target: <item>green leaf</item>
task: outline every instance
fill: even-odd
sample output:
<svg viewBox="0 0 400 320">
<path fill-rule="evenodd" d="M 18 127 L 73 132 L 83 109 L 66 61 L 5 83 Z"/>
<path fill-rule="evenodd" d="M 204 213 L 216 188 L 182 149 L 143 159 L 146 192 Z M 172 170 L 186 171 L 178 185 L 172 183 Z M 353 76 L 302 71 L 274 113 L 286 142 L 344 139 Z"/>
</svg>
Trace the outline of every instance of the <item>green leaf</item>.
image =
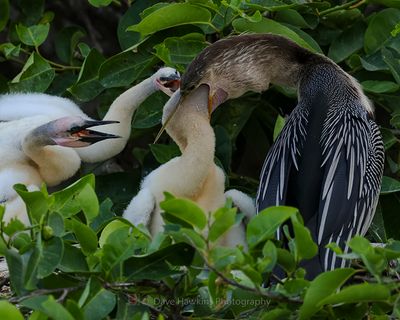
<svg viewBox="0 0 400 320">
<path fill-rule="evenodd" d="M 93 189 L 95 185 L 95 177 L 92 173 L 83 177 L 74 183 L 62 190 L 53 193 L 52 196 L 54 196 L 55 201 L 54 201 L 52 209 L 54 211 L 59 211 L 72 199 L 77 197 L 78 195 L 86 186 L 88 183 Z"/>
<path fill-rule="evenodd" d="M 272 272 L 272 271 L 276 264 L 278 260 L 278 252 L 273 242 L 268 240 L 265 244 L 262 250 L 263 256 L 263 257 L 258 263 L 258 270 L 263 273 L 266 272 Z"/>
<path fill-rule="evenodd" d="M 115 55 L 108 59 L 103 63 L 101 64 L 99 72 L 99 81 L 105 88 L 120 87 L 129 85 L 140 77 L 144 71 L 149 69 L 156 63 L 157 59 L 155 59 L 153 55 L 142 53 L 135 53 L 131 51 L 126 51 Z"/>
<path fill-rule="evenodd" d="M 62 260 L 60 263 L 58 267 L 61 271 L 66 272 L 88 272 L 89 270 L 85 257 L 80 249 L 73 246 L 67 243 L 64 243 L 64 252 Z"/>
<path fill-rule="evenodd" d="M 132 253 L 142 252 L 146 250 L 150 242 L 147 236 L 140 232 L 137 228 L 126 225 L 126 227 L 115 230 L 108 236 L 106 241 L 103 246 L 103 254 L 101 260 L 103 268 L 106 272 L 110 271 L 119 264 L 132 256 Z"/>
<path fill-rule="evenodd" d="M 236 32 L 242 33 L 243 32 L 268 33 L 271 33 L 283 36 L 290 39 L 295 42 L 299 45 L 312 51 L 315 51 L 309 44 L 296 33 L 289 28 L 273 20 L 267 18 L 263 18 L 260 22 L 250 22 L 246 19 L 242 18 L 238 18 L 233 21 L 232 24 Z"/>
<path fill-rule="evenodd" d="M 48 212 L 49 208 L 48 201 L 46 197 L 42 192 L 38 191 L 29 192 L 24 185 L 19 184 L 14 186 L 15 190 L 24 201 L 27 207 L 30 220 L 31 224 L 39 223 L 44 215 Z"/>
<path fill-rule="evenodd" d="M 0 32 L 6 27 L 9 17 L 10 8 L 9 4 L 9 0 L 0 0 Z"/>
<path fill-rule="evenodd" d="M 176 157 L 181 155 L 181 153 L 179 148 L 175 143 L 167 145 L 163 144 L 153 144 L 149 145 L 151 151 L 154 156 L 159 163 L 162 164 L 167 162 Z"/>
<path fill-rule="evenodd" d="M 400 191 L 400 181 L 394 179 L 390 177 L 384 176 L 383 175 L 382 181 L 380 194 L 384 195 Z"/>
<path fill-rule="evenodd" d="M 360 83 L 365 91 L 375 93 L 390 93 L 398 91 L 400 89 L 400 85 L 395 83 L 391 81 L 383 81 L 371 80 L 367 80 Z"/>
<path fill-rule="evenodd" d="M 22 24 L 20 24 L 16 25 L 16 29 L 19 39 L 25 44 L 31 46 L 37 47 L 41 45 L 46 39 L 48 35 L 50 28 L 50 24 L 47 23 L 45 24 L 34 25 L 27 27 Z"/>
<path fill-rule="evenodd" d="M 275 19 L 280 22 L 288 23 L 292 25 L 296 26 L 300 28 L 310 28 L 310 26 L 307 22 L 299 12 L 293 9 L 285 9 L 287 10 L 278 11 L 276 14 Z"/>
<path fill-rule="evenodd" d="M 118 230 L 122 233 L 124 229 L 128 229 L 128 231 L 131 227 L 131 225 L 126 221 L 117 219 L 112 221 L 106 225 L 101 233 L 99 240 L 99 247 L 103 247 L 105 243 L 106 243 L 109 236 L 114 232 Z"/>
<path fill-rule="evenodd" d="M 10 90 L 13 92 L 43 92 L 49 87 L 55 76 L 55 71 L 51 67 L 49 63 L 39 55 L 35 52 L 33 52 L 28 59 L 25 64 L 20 73 L 11 81 L 10 86 Z"/>
<path fill-rule="evenodd" d="M 166 65 L 170 65 L 174 66 L 181 71 L 184 71 L 185 67 L 208 45 L 203 38 L 199 41 L 197 36 L 194 40 L 190 34 L 179 38 L 177 37 L 169 38 L 165 39 L 164 42 L 155 46 L 156 52 L 156 56 L 162 60 Z"/>
<path fill-rule="evenodd" d="M 109 5 L 114 1 L 112 0 L 88 0 L 90 4 L 96 7 L 108 6 Z"/>
<path fill-rule="evenodd" d="M 173 268 L 171 270 L 171 266 L 187 266 L 192 262 L 194 251 L 193 247 L 185 243 L 177 243 L 147 255 L 135 256 L 129 259 L 124 262 L 124 275 L 130 280 L 140 279 L 159 280 L 167 276 L 178 273 L 180 271 Z"/>
<path fill-rule="evenodd" d="M 342 269 L 338 269 L 331 271 L 325 272 L 319 275 L 311 282 L 310 286 L 305 295 L 303 304 L 300 308 L 300 319 L 308 319 L 317 312 L 320 308 L 320 302 L 324 299 L 329 296 L 333 293 L 345 283 L 355 272 L 352 268 L 344 268 Z"/>
<path fill-rule="evenodd" d="M 140 38 L 140 33 L 130 32 L 126 32 L 128 27 L 134 24 L 138 24 L 141 19 L 140 14 L 148 7 L 153 5 L 159 1 L 156 0 L 136 0 L 131 3 L 129 8 L 119 20 L 118 29 L 118 40 L 123 51 L 139 43 L 141 39 Z"/>
<path fill-rule="evenodd" d="M 79 193 L 76 198 L 82 209 L 86 218 L 87 224 L 91 224 L 89 223 L 98 215 L 99 211 L 99 205 L 96 193 L 95 193 L 94 189 L 90 184 L 86 184 Z"/>
<path fill-rule="evenodd" d="M 143 38 L 158 31 L 177 26 L 188 24 L 210 24 L 211 18 L 211 14 L 207 9 L 186 3 L 176 3 L 164 6 L 146 16 L 139 24 L 130 27 L 126 30 L 140 32 Z"/>
<path fill-rule="evenodd" d="M 38 266 L 38 275 L 37 273 L 38 278 L 44 278 L 51 274 L 59 264 L 62 259 L 64 251 L 64 243 L 59 237 L 54 237 L 50 240 L 44 242 Z"/>
<path fill-rule="evenodd" d="M 152 95 L 143 102 L 139 108 L 135 113 L 133 121 L 132 127 L 136 129 L 142 129 L 151 128 L 157 125 L 161 122 L 162 113 L 163 111 L 163 107 L 167 100 L 166 95 L 160 92 L 156 92 L 156 93 Z"/>
<path fill-rule="evenodd" d="M 279 115 L 278 115 L 276 119 L 273 134 L 273 141 L 275 141 L 279 135 L 282 130 L 284 126 L 286 121 L 284 120 L 286 119 Z"/>
<path fill-rule="evenodd" d="M 1 300 L 0 303 L 0 319 L 21 320 L 25 319 L 24 318 L 18 309 L 13 305 L 7 301 L 5 300 Z"/>
<path fill-rule="evenodd" d="M 95 252 L 97 248 L 97 237 L 95 233 L 91 228 L 75 219 L 72 219 L 68 224 L 75 234 L 81 246 L 82 250 L 82 251 L 85 255 L 89 255 Z"/>
<path fill-rule="evenodd" d="M 256 216 L 251 219 L 247 227 L 247 242 L 250 248 L 254 247 L 261 242 L 266 240 L 273 239 L 277 230 L 280 226 L 284 222 L 293 215 L 297 214 L 298 210 L 294 208 L 281 206 L 282 207 L 271 207 L 263 210 Z"/>
<path fill-rule="evenodd" d="M 352 54 L 356 52 L 362 48 L 364 43 L 364 38 L 365 26 L 363 22 L 358 22 L 349 28 L 345 30 L 334 40 L 329 48 L 328 56 L 337 63 L 338 63 L 349 57 Z"/>
<path fill-rule="evenodd" d="M 92 49 L 89 54 L 85 59 L 83 63 L 76 83 L 68 89 L 75 97 L 82 101 L 87 101 L 91 100 L 101 93 L 104 88 L 100 82 L 98 76 L 98 74 L 100 67 L 105 60 L 105 59 L 96 49 Z"/>
<path fill-rule="evenodd" d="M 212 224 L 209 230 L 208 236 L 210 241 L 214 242 L 216 241 L 235 224 L 235 219 L 237 211 L 236 208 L 226 208 L 224 207 L 219 209 L 213 214 L 214 218 L 214 222 Z"/>
<path fill-rule="evenodd" d="M 352 251 L 360 256 L 364 264 L 371 274 L 378 278 L 379 278 L 381 274 L 385 269 L 387 265 L 387 261 L 385 256 L 383 252 L 374 249 L 368 240 L 360 236 L 355 236 L 348 242 L 348 246 L 352 249 Z"/>
<path fill-rule="evenodd" d="M 330 304 L 333 305 L 343 303 L 355 303 L 366 302 L 385 301 L 390 298 L 390 289 L 386 286 L 381 284 L 377 284 L 363 283 L 349 286 L 345 288 L 339 292 L 331 295 L 319 302 L 319 306 L 322 306 L 326 304 Z"/>
<path fill-rule="evenodd" d="M 114 309 L 116 302 L 116 297 L 114 293 L 105 289 L 100 287 L 98 291 L 93 295 L 93 292 L 89 300 L 85 304 L 83 307 L 84 319 L 91 320 L 95 320 L 107 318 L 107 315 Z"/>
<path fill-rule="evenodd" d="M 182 199 L 175 198 L 169 199 L 164 201 L 160 203 L 160 208 L 172 215 L 180 219 L 201 230 L 205 228 L 207 221 L 206 215 L 200 207 L 196 203 L 192 201 L 187 199 Z"/>
<path fill-rule="evenodd" d="M 392 8 L 387 8 L 375 14 L 371 19 L 365 33 L 364 40 L 364 46 L 365 52 L 369 54 L 374 52 L 381 48 L 387 39 L 391 38 L 391 31 L 395 28 L 396 24 L 400 21 L 400 10 Z"/>
<path fill-rule="evenodd" d="M 394 49 L 388 50 L 390 49 L 383 48 L 382 51 L 382 56 L 384 61 L 387 65 L 392 73 L 393 76 L 397 83 L 400 84 L 400 55 L 399 53 L 395 54 L 393 53 Z M 400 35 L 399 38 L 400 40 Z"/>
<path fill-rule="evenodd" d="M 221 270 L 228 266 L 231 266 L 235 264 L 241 264 L 243 263 L 245 259 L 243 254 L 239 248 L 219 247 L 214 247 L 216 248 L 212 248 L 209 254 L 210 263 L 217 269 Z"/>
<path fill-rule="evenodd" d="M 295 236 L 296 251 L 298 259 L 310 259 L 316 255 L 318 251 L 318 247 L 313 241 L 309 230 L 300 223 L 292 215 L 292 223 Z"/>
<path fill-rule="evenodd" d="M 29 308 L 33 310 L 37 310 L 45 314 L 49 317 L 53 319 L 74 320 L 71 314 L 59 303 L 55 300 L 53 296 L 36 296 L 22 301 L 21 304 L 23 306 Z"/>
<path fill-rule="evenodd" d="M 192 229 L 184 228 L 179 228 L 179 230 L 177 231 L 168 231 L 167 233 L 173 237 L 176 242 L 184 242 L 192 246 L 198 250 L 205 250 L 206 248 L 206 243 L 204 239 L 197 233 Z"/>
<path fill-rule="evenodd" d="M 51 227 L 55 236 L 59 236 L 60 237 L 64 235 L 64 221 L 62 215 L 56 212 L 51 212 L 48 217 L 48 222 L 47 220 L 48 226 L 50 226 Z"/>
<path fill-rule="evenodd" d="M 10 281 L 12 289 L 18 294 L 16 295 L 21 295 L 25 293 L 24 279 L 26 271 L 26 267 L 23 260 L 21 255 L 14 249 L 10 249 L 6 251 L 5 255 L 9 272 L 10 272 Z"/>
</svg>

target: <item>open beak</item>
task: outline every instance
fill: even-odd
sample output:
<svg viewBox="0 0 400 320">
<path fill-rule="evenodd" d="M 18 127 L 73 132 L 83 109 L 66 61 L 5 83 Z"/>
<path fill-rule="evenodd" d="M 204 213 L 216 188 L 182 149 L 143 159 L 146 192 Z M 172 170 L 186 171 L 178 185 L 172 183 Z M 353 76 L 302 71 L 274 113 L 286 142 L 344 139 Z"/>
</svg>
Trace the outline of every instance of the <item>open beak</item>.
<svg viewBox="0 0 400 320">
<path fill-rule="evenodd" d="M 75 142 L 74 147 L 82 147 L 90 145 L 95 143 L 101 141 L 108 139 L 120 138 L 119 136 L 111 134 L 88 129 L 92 127 L 105 125 L 119 123 L 119 121 L 95 121 L 89 120 L 85 121 L 83 125 L 75 127 L 68 131 Z"/>
<path fill-rule="evenodd" d="M 156 80 L 159 89 L 165 93 L 170 96 L 177 90 L 179 89 L 180 85 L 180 81 L 181 79 L 179 74 L 173 74 L 173 75 L 166 77 L 160 77 L 160 78 Z"/>
</svg>

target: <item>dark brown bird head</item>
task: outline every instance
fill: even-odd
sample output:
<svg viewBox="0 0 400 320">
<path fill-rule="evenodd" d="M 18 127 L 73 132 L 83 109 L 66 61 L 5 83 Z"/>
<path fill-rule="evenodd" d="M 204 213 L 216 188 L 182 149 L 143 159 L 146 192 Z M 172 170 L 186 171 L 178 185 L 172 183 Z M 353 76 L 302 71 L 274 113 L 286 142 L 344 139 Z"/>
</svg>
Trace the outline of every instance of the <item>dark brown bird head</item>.
<svg viewBox="0 0 400 320">
<path fill-rule="evenodd" d="M 202 85 L 207 85 L 209 89 L 208 102 L 208 110 L 210 115 L 218 106 L 227 100 L 239 97 L 248 91 L 261 92 L 267 90 L 271 83 L 288 86 L 296 86 L 300 78 L 302 66 L 319 56 L 301 47 L 285 37 L 269 34 L 245 34 L 247 35 L 234 36 L 215 42 L 201 52 L 190 64 L 182 77 L 180 87 L 180 97 L 175 109 L 180 105 L 180 101 L 185 98 L 188 94 Z M 169 118 L 165 120 L 158 138 L 175 112 L 171 112 Z"/>
<path fill-rule="evenodd" d="M 192 62 L 187 68 L 182 78 L 181 85 L 181 93 L 183 98 L 191 91 L 203 84 L 209 85 L 209 109 L 210 113 L 218 106 L 228 99 L 236 98 L 249 91 L 260 92 L 267 90 L 271 82 L 282 85 L 295 86 L 298 80 L 301 65 L 309 59 L 314 54 L 281 36 L 269 34 L 247 34 L 227 38 L 216 42 L 203 50 Z"/>
</svg>

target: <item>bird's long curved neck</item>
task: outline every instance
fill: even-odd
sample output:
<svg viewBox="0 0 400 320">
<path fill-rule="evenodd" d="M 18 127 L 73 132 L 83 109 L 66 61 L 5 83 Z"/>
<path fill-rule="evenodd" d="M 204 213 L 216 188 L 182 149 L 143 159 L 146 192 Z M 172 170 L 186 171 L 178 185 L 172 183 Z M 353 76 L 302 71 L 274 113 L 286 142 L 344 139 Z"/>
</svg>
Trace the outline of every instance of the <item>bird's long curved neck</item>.
<svg viewBox="0 0 400 320">
<path fill-rule="evenodd" d="M 111 105 L 103 120 L 110 120 L 119 121 L 120 124 L 112 126 L 113 130 L 112 134 L 119 135 L 125 138 L 130 132 L 131 119 L 135 111 L 146 98 L 156 91 L 156 89 L 151 78 L 148 78 L 141 82 L 135 86 L 127 90 L 117 97 Z"/>
<path fill-rule="evenodd" d="M 195 110 L 191 110 L 188 112 L 176 114 L 167 128 L 168 133 L 178 145 L 182 153 L 179 164 L 179 176 L 183 177 L 187 183 L 186 191 L 194 195 L 202 186 L 205 180 L 214 164 L 215 142 L 215 135 L 207 117 Z"/>
<path fill-rule="evenodd" d="M 105 140 L 88 147 L 77 149 L 77 151 L 82 160 L 86 162 L 97 162 L 104 161 L 116 155 L 123 150 L 130 136 L 132 117 L 135 111 L 147 97 L 156 91 L 152 78 L 148 78 L 140 83 L 124 92 L 119 96 L 115 100 L 111 105 L 103 120 L 107 120 L 120 121 L 116 124 L 103 125 L 100 130 L 103 132 L 119 136 L 121 138 L 110 140 Z"/>
</svg>

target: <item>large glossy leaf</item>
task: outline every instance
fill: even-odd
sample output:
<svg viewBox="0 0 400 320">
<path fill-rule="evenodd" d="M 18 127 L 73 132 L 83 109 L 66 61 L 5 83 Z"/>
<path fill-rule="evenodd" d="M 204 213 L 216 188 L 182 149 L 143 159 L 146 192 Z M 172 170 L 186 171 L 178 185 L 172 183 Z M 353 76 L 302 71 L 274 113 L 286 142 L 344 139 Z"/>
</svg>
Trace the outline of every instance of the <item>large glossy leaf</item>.
<svg viewBox="0 0 400 320">
<path fill-rule="evenodd" d="M 173 199 L 168 199 L 160 203 L 160 208 L 172 215 L 201 230 L 205 228 L 207 222 L 206 215 L 200 207 L 194 202 L 187 199 L 183 199 L 171 198 Z"/>
<path fill-rule="evenodd" d="M 267 33 L 271 33 L 284 36 L 292 40 L 301 46 L 306 48 L 312 51 L 315 51 L 308 43 L 293 31 L 287 27 L 271 19 L 264 18 L 259 22 L 251 22 L 246 19 L 242 18 L 237 18 L 239 19 L 234 20 L 232 24 L 236 32 L 246 32 Z"/>
<path fill-rule="evenodd" d="M 399 64 L 400 58 L 400 53 L 395 53 L 393 49 L 389 49 L 383 48 L 382 51 L 382 55 L 383 59 L 389 68 L 392 73 L 393 76 L 397 83 L 400 84 L 400 62 Z M 400 40 L 400 35 L 398 37 Z"/>
<path fill-rule="evenodd" d="M 400 85 L 395 83 L 391 81 L 383 81 L 371 80 L 367 80 L 360 83 L 365 91 L 375 93 L 390 93 L 398 91 L 400 89 Z"/>
<path fill-rule="evenodd" d="M 130 4 L 129 8 L 124 14 L 119 21 L 118 28 L 118 38 L 121 48 L 125 50 L 139 43 L 141 39 L 140 34 L 135 32 L 125 30 L 130 26 L 139 23 L 141 19 L 140 14 L 145 9 L 153 5 L 159 1 L 155 0 L 137 0 Z"/>
<path fill-rule="evenodd" d="M 178 273 L 180 271 L 171 269 L 169 265 L 178 266 L 188 265 L 192 262 L 194 250 L 191 246 L 185 243 L 178 243 L 157 251 L 149 255 L 135 256 L 125 261 L 124 266 L 124 275 L 131 280 L 140 279 L 150 279 L 159 280 L 167 276 Z"/>
<path fill-rule="evenodd" d="M 15 189 L 21 198 L 23 199 L 27 206 L 28 213 L 31 223 L 36 223 L 40 222 L 43 216 L 48 212 L 49 208 L 49 203 L 47 198 L 42 192 L 38 191 L 29 192 L 24 185 L 15 185 Z"/>
<path fill-rule="evenodd" d="M 43 243 L 43 246 L 41 251 L 41 255 L 38 266 L 38 278 L 43 278 L 51 274 L 56 268 L 61 261 L 63 256 L 64 250 L 64 245 L 61 239 L 57 237 L 53 237 L 52 239 Z"/>
<path fill-rule="evenodd" d="M 317 312 L 320 308 L 320 302 L 327 297 L 333 293 L 345 283 L 355 272 L 352 268 L 345 268 L 326 272 L 319 275 L 312 281 L 310 286 L 305 295 L 303 304 L 300 308 L 300 319 L 308 319 Z"/>
<path fill-rule="evenodd" d="M 329 49 L 328 56 L 337 63 L 342 61 L 347 58 L 352 54 L 356 52 L 363 47 L 364 40 L 365 24 L 362 22 L 357 22 L 352 26 L 348 29 L 344 30 L 343 31 L 340 36 L 335 39 L 332 43 Z"/>
<path fill-rule="evenodd" d="M 90 320 L 104 319 L 113 310 L 116 303 L 116 298 L 115 294 L 109 291 L 99 285 L 97 286 L 93 286 L 94 292 L 90 292 L 90 296 L 83 307 L 82 310 L 84 314 L 84 318 Z"/>
<path fill-rule="evenodd" d="M 235 219 L 237 211 L 236 208 L 222 208 L 218 210 L 213 214 L 214 218 L 214 221 L 211 226 L 208 235 L 210 241 L 215 241 L 219 238 L 224 235 L 224 233 L 232 227 L 235 223 Z"/>
<path fill-rule="evenodd" d="M 390 289 L 384 285 L 378 284 L 363 283 L 350 286 L 344 289 L 337 293 L 332 294 L 321 301 L 319 303 L 320 306 L 327 304 L 352 303 L 366 302 L 375 301 L 384 301 L 390 298 Z"/>
<path fill-rule="evenodd" d="M 247 227 L 247 242 L 250 247 L 254 247 L 259 243 L 266 240 L 274 238 L 276 232 L 280 225 L 283 223 L 293 215 L 297 214 L 298 210 L 294 208 L 280 206 L 282 207 L 272 207 L 262 210 L 258 215 L 251 219 Z"/>
<path fill-rule="evenodd" d="M 73 316 L 61 305 L 63 304 L 58 303 L 53 296 L 35 296 L 22 301 L 21 305 L 33 310 L 37 310 L 43 313 L 49 317 L 55 319 L 74 320 Z"/>
<path fill-rule="evenodd" d="M 75 219 L 72 219 L 68 224 L 71 229 L 74 232 L 76 237 L 79 242 L 82 249 L 82 252 L 86 255 L 88 255 L 95 252 L 97 248 L 97 237 L 93 230 L 86 225 L 82 223 Z"/>
<path fill-rule="evenodd" d="M 92 49 L 89 54 L 86 58 L 83 64 L 79 74 L 77 82 L 72 86 L 68 89 L 74 96 L 80 100 L 84 101 L 88 101 L 94 98 L 103 91 L 104 88 L 100 82 L 98 77 L 98 73 L 101 65 L 105 60 L 105 59 L 96 49 Z"/>
<path fill-rule="evenodd" d="M 186 3 L 175 3 L 167 6 L 163 6 L 147 15 L 139 24 L 129 27 L 128 30 L 133 31 L 140 32 L 143 37 L 164 29 L 187 24 L 210 24 L 211 18 L 211 14 L 207 9 Z"/>
<path fill-rule="evenodd" d="M 134 81 L 138 79 L 144 71 L 150 68 L 155 64 L 156 60 L 152 55 L 144 53 L 135 53 L 131 51 L 126 51 L 113 56 L 105 61 L 101 66 L 99 72 L 99 82 L 106 88 L 110 88 L 130 85 Z"/>
<path fill-rule="evenodd" d="M 47 61 L 35 52 L 30 55 L 20 73 L 11 81 L 10 86 L 10 90 L 16 92 L 44 92 L 50 85 L 55 76 L 55 72 L 54 70 Z"/>
<path fill-rule="evenodd" d="M 168 38 L 162 43 L 157 45 L 155 48 L 156 50 L 156 56 L 158 57 L 167 65 L 175 66 L 177 68 L 181 71 L 184 71 L 185 68 L 207 45 L 203 38 L 193 36 L 192 38 L 190 34 L 183 37 L 177 38 L 179 37 Z"/>
<path fill-rule="evenodd" d="M 21 320 L 25 319 L 24 318 L 18 309 L 13 305 L 7 301 L 5 300 L 1 300 L 0 303 L 0 318 L 3 319 Z"/>
<path fill-rule="evenodd" d="M 152 144 L 149 146 L 152 153 L 158 162 L 161 164 L 165 163 L 171 160 L 171 159 L 181 155 L 181 153 L 179 147 L 175 144 L 171 144 L 167 145 L 163 144 Z"/>
<path fill-rule="evenodd" d="M 390 177 L 384 176 L 382 179 L 381 189 L 380 193 L 383 194 L 387 194 L 396 192 L 400 191 L 400 181 L 397 180 Z"/>
<path fill-rule="evenodd" d="M 377 50 L 380 49 L 387 39 L 391 37 L 391 32 L 395 27 L 395 26 L 400 20 L 400 10 L 392 8 L 388 8 L 381 11 L 377 13 L 372 17 L 370 22 L 365 33 L 364 42 L 364 48 L 367 53 L 372 53 Z"/>
<path fill-rule="evenodd" d="M 17 33 L 20 39 L 24 44 L 37 47 L 43 43 L 46 39 L 48 35 L 50 27 L 50 25 L 48 24 L 44 24 L 34 25 L 27 27 L 21 24 L 17 24 L 16 29 Z"/>
</svg>

